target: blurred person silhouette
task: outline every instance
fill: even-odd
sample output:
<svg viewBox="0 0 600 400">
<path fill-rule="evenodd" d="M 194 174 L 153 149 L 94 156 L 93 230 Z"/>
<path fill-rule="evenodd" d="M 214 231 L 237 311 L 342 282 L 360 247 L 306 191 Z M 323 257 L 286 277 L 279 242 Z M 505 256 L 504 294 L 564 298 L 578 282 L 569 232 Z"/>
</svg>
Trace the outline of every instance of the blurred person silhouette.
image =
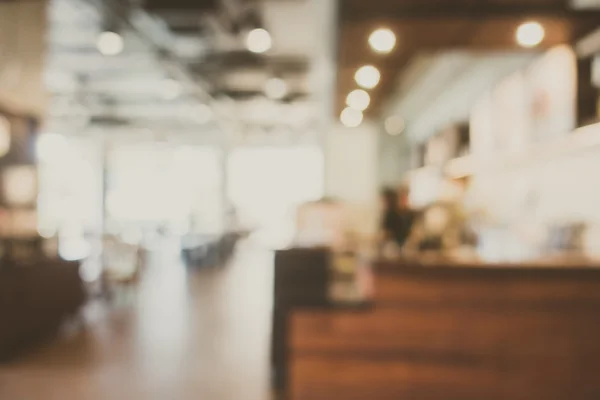
<svg viewBox="0 0 600 400">
<path fill-rule="evenodd" d="M 394 189 L 388 188 L 383 189 L 381 193 L 382 212 L 380 232 L 381 243 L 380 252 L 387 252 L 385 248 L 394 247 L 398 250 L 403 247 L 410 234 L 414 218 L 414 212 L 409 208 L 408 197 L 408 189 L 402 186 L 397 193 Z"/>
</svg>

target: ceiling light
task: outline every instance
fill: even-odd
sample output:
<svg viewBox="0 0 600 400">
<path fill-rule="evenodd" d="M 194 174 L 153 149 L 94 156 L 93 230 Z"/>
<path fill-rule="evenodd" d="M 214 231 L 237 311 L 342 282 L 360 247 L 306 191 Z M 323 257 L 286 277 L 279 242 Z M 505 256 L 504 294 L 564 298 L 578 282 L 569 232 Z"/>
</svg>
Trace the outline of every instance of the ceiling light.
<svg viewBox="0 0 600 400">
<path fill-rule="evenodd" d="M 99 34 L 97 41 L 97 47 L 100 52 L 104 55 L 110 56 L 115 55 L 121 53 L 124 47 L 124 42 L 122 36 L 115 32 L 110 31 L 106 31 Z"/>
<path fill-rule="evenodd" d="M 369 40 L 369 44 L 374 51 L 380 53 L 388 53 L 392 51 L 396 44 L 396 35 L 389 29 L 385 28 L 381 28 L 376 30 L 370 35 Z"/>
<path fill-rule="evenodd" d="M 250 31 L 247 36 L 246 41 L 246 45 L 249 51 L 256 53 L 263 53 L 269 50 L 272 45 L 272 41 L 271 36 L 268 31 L 262 28 L 258 28 Z"/>
<path fill-rule="evenodd" d="M 405 127 L 405 121 L 402 117 L 398 116 L 392 116 L 387 118 L 384 124 L 386 132 L 390 135 L 395 136 L 400 134 L 404 131 Z"/>
<path fill-rule="evenodd" d="M 368 89 L 374 88 L 379 83 L 380 79 L 380 73 L 378 69 L 371 65 L 366 65 L 368 66 L 364 66 L 357 70 L 355 77 L 356 82 L 362 87 Z"/>
<path fill-rule="evenodd" d="M 361 111 L 353 109 L 348 107 L 343 110 L 340 116 L 340 120 L 344 126 L 351 128 L 358 127 L 362 123 L 363 119 L 363 115 Z"/>
<path fill-rule="evenodd" d="M 545 36 L 545 31 L 543 26 L 537 22 L 532 21 L 521 24 L 518 28 L 516 32 L 516 39 L 519 45 L 523 47 L 529 48 L 534 47 L 540 44 L 543 40 Z"/>
<path fill-rule="evenodd" d="M 273 77 L 268 79 L 264 87 L 265 94 L 271 99 L 280 100 L 286 96 L 288 92 L 288 88 L 287 83 L 282 79 L 277 77 Z"/>
<path fill-rule="evenodd" d="M 163 83 L 163 97 L 167 100 L 172 100 L 176 98 L 181 95 L 182 91 L 181 85 L 178 81 L 171 79 L 165 79 Z"/>
<path fill-rule="evenodd" d="M 369 106 L 370 102 L 370 96 L 366 91 L 359 89 L 353 91 L 347 96 L 346 103 L 349 107 L 360 111 L 364 111 Z"/>
</svg>

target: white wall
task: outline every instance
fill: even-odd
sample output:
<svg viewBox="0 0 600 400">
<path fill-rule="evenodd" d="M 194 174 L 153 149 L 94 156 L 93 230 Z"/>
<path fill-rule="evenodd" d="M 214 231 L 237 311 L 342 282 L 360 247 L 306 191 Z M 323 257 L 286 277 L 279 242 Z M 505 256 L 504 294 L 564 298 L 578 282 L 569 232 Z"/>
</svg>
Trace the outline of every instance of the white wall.
<svg viewBox="0 0 600 400">
<path fill-rule="evenodd" d="M 379 143 L 379 158 L 378 162 L 379 168 L 379 185 L 382 187 L 397 187 L 405 180 L 407 172 L 411 170 L 412 165 L 411 152 L 411 146 L 405 134 L 395 136 L 391 136 L 381 131 Z"/>
<path fill-rule="evenodd" d="M 354 227 L 359 231 L 365 233 L 371 233 L 376 225 L 377 217 L 378 189 L 378 131 L 376 125 L 365 122 L 358 128 L 346 128 L 338 124 L 333 125 L 331 130 L 326 134 L 324 146 L 325 164 L 325 192 L 327 196 L 340 200 L 348 204 Z"/>
<path fill-rule="evenodd" d="M 590 135 L 585 136 L 588 142 L 572 147 L 568 146 L 580 132 L 575 132 L 571 138 L 566 139 L 560 149 L 554 150 L 550 157 L 537 157 L 534 152 L 531 157 L 523 157 L 521 162 L 514 164 L 509 162 L 502 168 L 477 175 L 471 193 L 474 202 L 484 208 L 496 220 L 506 223 L 534 222 L 545 225 L 569 222 L 586 222 L 600 226 L 600 124 L 589 128 Z"/>
</svg>

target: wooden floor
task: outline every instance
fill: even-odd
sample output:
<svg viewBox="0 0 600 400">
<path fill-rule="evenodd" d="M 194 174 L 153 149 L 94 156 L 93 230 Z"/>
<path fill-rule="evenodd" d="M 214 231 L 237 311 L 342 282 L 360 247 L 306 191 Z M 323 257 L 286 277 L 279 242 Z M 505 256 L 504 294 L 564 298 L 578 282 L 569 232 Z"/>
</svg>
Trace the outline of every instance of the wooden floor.
<svg viewBox="0 0 600 400">
<path fill-rule="evenodd" d="M 268 354 L 269 348 L 270 312 L 272 305 L 272 254 L 243 243 L 228 269 L 199 271 L 187 274 L 172 253 L 162 254 L 153 261 L 148 273 L 136 293 L 128 300 L 121 299 L 121 304 L 108 308 L 99 302 L 86 307 L 84 328 L 67 328 L 59 337 L 8 364 L 0 365 L 0 400 L 137 400 L 266 400 L 270 399 Z"/>
</svg>

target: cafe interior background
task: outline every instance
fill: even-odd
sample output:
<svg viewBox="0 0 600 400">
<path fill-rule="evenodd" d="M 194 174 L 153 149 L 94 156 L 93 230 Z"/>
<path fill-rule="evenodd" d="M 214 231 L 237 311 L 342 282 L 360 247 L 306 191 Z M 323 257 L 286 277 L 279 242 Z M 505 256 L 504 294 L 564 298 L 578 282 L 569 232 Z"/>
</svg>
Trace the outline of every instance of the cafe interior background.
<svg viewBox="0 0 600 400">
<path fill-rule="evenodd" d="M 234 232 L 266 251 L 327 246 L 336 254 L 350 254 L 363 263 L 378 257 L 382 188 L 408 188 L 410 209 L 423 211 L 448 202 L 458 206 L 477 240 L 415 255 L 495 264 L 593 261 L 600 257 L 599 171 L 600 167 L 600 3 L 594 0 L 533 2 L 438 5 L 378 0 L 369 5 L 358 0 L 238 1 L 172 1 L 32 0 L 0 3 L 0 153 L 2 257 L 27 265 L 44 256 L 81 263 L 80 277 L 89 284 L 101 280 L 109 241 L 151 252 L 168 243 L 178 253 Z M 426 223 L 445 225 L 451 216 L 432 212 Z"/>
</svg>

